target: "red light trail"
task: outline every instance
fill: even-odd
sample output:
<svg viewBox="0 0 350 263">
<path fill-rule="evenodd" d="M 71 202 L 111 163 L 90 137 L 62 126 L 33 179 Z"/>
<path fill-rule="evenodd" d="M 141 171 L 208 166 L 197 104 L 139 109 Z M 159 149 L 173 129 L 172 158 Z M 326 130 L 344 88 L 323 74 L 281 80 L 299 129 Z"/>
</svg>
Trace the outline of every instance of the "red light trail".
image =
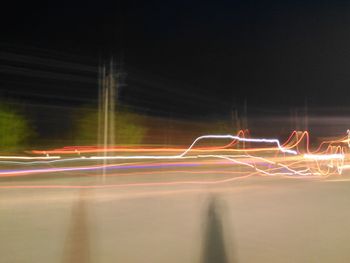
<svg viewBox="0 0 350 263">
<path fill-rule="evenodd" d="M 65 188 L 69 189 L 82 188 L 110 188 L 126 186 L 152 186 L 183 184 L 217 184 L 245 178 L 253 175 L 268 176 L 281 176 L 289 178 L 326 178 L 332 175 L 341 175 L 343 170 L 350 168 L 346 161 L 346 157 L 350 143 L 349 132 L 346 136 L 333 140 L 321 142 L 315 149 L 311 150 L 309 134 L 307 131 L 301 132 L 293 131 L 289 137 L 282 144 L 278 139 L 255 138 L 248 137 L 247 131 L 239 131 L 237 135 L 206 135 L 196 138 L 188 148 L 130 147 L 111 147 L 107 149 L 94 146 L 69 146 L 59 149 L 41 151 L 33 150 L 31 154 L 39 154 L 45 156 L 0 156 L 0 165 L 24 166 L 31 166 L 30 169 L 13 168 L 0 170 L 0 178 L 34 176 L 41 174 L 56 176 L 62 173 L 70 173 L 74 176 L 75 172 L 82 172 L 87 176 L 97 176 L 91 172 L 107 169 L 107 176 L 152 175 L 163 173 L 177 173 L 199 174 L 231 175 L 227 178 L 209 179 L 187 180 L 171 182 L 139 182 L 122 184 L 97 185 L 1 185 L 0 189 L 23 188 Z M 208 141 L 215 142 L 225 141 L 225 145 L 211 146 L 197 145 Z M 241 167 L 242 171 L 232 171 L 222 170 L 222 166 L 234 168 Z M 115 154 L 104 156 L 90 154 L 99 153 L 105 150 Z M 102 160 L 108 160 L 109 164 L 98 164 Z M 94 165 L 85 164 L 93 161 Z M 79 157 L 74 157 L 77 153 Z M 67 162 L 72 164 L 67 166 Z"/>
</svg>

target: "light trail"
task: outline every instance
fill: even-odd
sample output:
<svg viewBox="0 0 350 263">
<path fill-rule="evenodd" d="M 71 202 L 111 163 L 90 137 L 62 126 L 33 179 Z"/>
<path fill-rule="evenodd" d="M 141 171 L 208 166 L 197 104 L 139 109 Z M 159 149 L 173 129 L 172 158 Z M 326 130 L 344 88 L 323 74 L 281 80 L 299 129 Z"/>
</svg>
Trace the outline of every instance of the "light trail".
<svg viewBox="0 0 350 263">
<path fill-rule="evenodd" d="M 263 143 L 274 144 L 278 147 L 276 148 L 262 148 L 262 150 L 278 150 L 285 153 L 296 154 L 298 152 L 282 147 L 278 139 L 254 138 L 248 138 L 238 136 L 244 132 L 240 131 L 236 136 L 232 135 L 205 135 L 197 137 L 190 146 L 181 153 L 177 155 L 169 156 L 165 156 L 168 158 L 177 158 L 182 157 L 190 151 L 216 150 L 229 147 L 235 144 L 236 141 L 241 142 Z M 68 154 L 95 153 L 107 151 L 108 152 L 113 152 L 118 151 L 127 152 L 131 151 L 135 152 L 150 151 L 148 152 L 157 151 L 162 152 L 177 151 L 181 151 L 181 148 L 158 148 L 154 149 L 146 148 L 131 149 L 123 148 L 111 148 L 103 149 L 105 148 L 75 147 L 70 147 L 61 149 L 48 151 L 48 150 L 43 151 L 33 150 L 32 153 L 37 154 Z M 225 146 L 217 147 L 202 147 L 198 149 L 194 149 L 194 146 L 200 141 L 205 139 L 230 139 L 233 141 Z M 113 156 L 113 158 L 120 158 L 124 156 Z M 130 158 L 133 157 L 137 157 L 138 156 L 126 156 Z M 144 158 L 146 156 L 139 156 L 140 158 Z M 158 156 L 147 156 L 150 157 L 160 157 Z M 261 149 L 255 149 L 260 151 Z"/>
<path fill-rule="evenodd" d="M 157 164 L 151 165 L 153 164 L 143 165 L 104 165 L 88 166 L 74 167 L 52 168 L 44 168 L 25 170 L 0 170 L 0 177 L 16 176 L 23 175 L 34 174 L 51 173 L 63 172 L 86 171 L 91 171 L 98 170 L 106 168 L 107 169 L 142 169 L 151 168 L 176 167 L 181 167 L 190 166 L 192 167 L 201 165 L 198 163 L 178 163 L 176 164 Z"/>
<path fill-rule="evenodd" d="M 187 149 L 175 148 L 131 148 L 132 152 L 163 152 L 182 151 L 178 154 L 168 155 L 126 155 L 104 156 L 81 156 L 81 154 L 100 152 L 97 147 L 77 147 L 73 146 L 65 147 L 60 150 L 44 151 L 31 151 L 35 153 L 45 154 L 47 156 L 0 156 L 0 165 L 49 165 L 53 167 L 42 167 L 27 169 L 6 169 L 0 170 L 0 177 L 9 177 L 42 174 L 49 174 L 83 172 L 89 172 L 99 170 L 128 170 L 137 172 L 124 173 L 123 175 L 133 174 L 146 175 L 145 169 L 153 169 L 166 168 L 165 174 L 171 168 L 177 169 L 181 167 L 202 167 L 208 164 L 216 166 L 230 163 L 250 169 L 252 173 L 267 176 L 275 176 L 303 178 L 326 178 L 333 174 L 341 175 L 344 169 L 349 169 L 349 165 L 345 163 L 346 155 L 350 142 L 349 130 L 346 137 L 335 140 L 321 142 L 316 150 L 310 151 L 309 133 L 293 131 L 282 145 L 278 139 L 256 138 L 246 138 L 244 130 L 235 135 L 204 135 L 196 138 Z M 119 161 L 132 161 L 133 163 L 73 166 L 56 167 L 52 166 L 69 162 L 97 162 L 102 160 Z M 198 146 L 199 142 L 207 140 L 231 140 L 231 142 L 222 146 L 212 146 L 208 147 Z M 235 149 L 230 147 L 237 146 L 241 141 L 245 147 L 245 143 L 264 144 L 271 144 L 275 146 Z M 65 154 L 78 153 L 80 157 L 66 158 L 59 156 L 49 156 L 60 152 Z M 110 149 L 111 151 L 130 152 L 124 146 Z M 263 151 L 265 152 L 264 156 L 255 156 L 251 153 L 257 154 Z M 304 153 L 300 146 L 305 140 Z M 245 154 L 231 154 L 236 152 L 242 152 Z M 211 158 L 215 161 L 204 161 Z M 139 160 L 146 163 L 140 165 Z M 155 163 L 148 163 L 151 161 L 158 161 Z M 181 161 L 174 164 L 175 160 Z M 231 181 L 226 179 L 222 182 Z M 213 154 L 203 154 L 209 152 Z M 270 155 L 275 152 L 275 156 Z M 143 183 L 140 185 L 148 185 Z"/>
<path fill-rule="evenodd" d="M 339 159 L 343 160 L 345 158 L 344 154 L 322 154 L 318 155 L 314 154 L 304 154 L 304 158 L 308 159 L 319 160 L 326 160 Z"/>
<path fill-rule="evenodd" d="M 9 160 L 7 159 L 14 160 L 56 160 L 62 158 L 59 156 L 38 156 L 40 157 L 32 156 L 0 156 L 0 159 L 4 159 Z"/>
</svg>

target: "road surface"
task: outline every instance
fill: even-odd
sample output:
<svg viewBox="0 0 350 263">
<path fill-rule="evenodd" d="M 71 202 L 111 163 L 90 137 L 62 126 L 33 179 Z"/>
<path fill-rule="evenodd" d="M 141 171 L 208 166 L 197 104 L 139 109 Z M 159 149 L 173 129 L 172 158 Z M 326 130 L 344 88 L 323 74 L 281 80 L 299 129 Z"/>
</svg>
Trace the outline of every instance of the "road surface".
<svg viewBox="0 0 350 263">
<path fill-rule="evenodd" d="M 334 175 L 328 178 L 287 178 L 279 176 L 264 176 L 252 173 L 250 167 L 243 167 L 212 159 L 206 160 L 203 165 L 197 165 L 190 159 L 164 166 L 151 162 L 129 161 L 135 168 L 107 170 L 107 175 L 103 177 L 100 170 L 86 171 L 63 171 L 48 173 L 35 173 L 0 179 L 0 212 L 0 262 L 102 262 L 150 262 L 155 263 L 238 262 L 245 263 L 262 262 L 350 262 L 350 176 L 346 170 L 341 176 Z"/>
</svg>

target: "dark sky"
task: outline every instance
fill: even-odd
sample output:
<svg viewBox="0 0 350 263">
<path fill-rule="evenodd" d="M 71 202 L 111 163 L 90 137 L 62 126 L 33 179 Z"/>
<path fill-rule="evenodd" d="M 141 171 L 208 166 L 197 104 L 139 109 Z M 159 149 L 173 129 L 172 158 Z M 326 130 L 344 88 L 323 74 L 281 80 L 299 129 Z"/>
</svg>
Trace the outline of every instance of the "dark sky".
<svg viewBox="0 0 350 263">
<path fill-rule="evenodd" d="M 166 80 L 162 91 L 147 86 L 149 98 L 141 93 L 134 93 L 134 104 L 144 105 L 155 110 L 181 111 L 179 107 L 184 107 L 182 112 L 194 112 L 198 113 L 202 110 L 213 111 L 217 108 L 224 111 L 233 105 L 242 105 L 245 99 L 251 109 L 289 109 L 289 107 L 302 106 L 306 99 L 310 107 L 348 106 L 350 82 L 350 1 L 237 1 L 233 0 L 221 1 L 157 1 L 114 1 L 109 3 L 101 1 L 49 1 L 44 4 L 35 4 L 30 1 L 23 6 L 16 3 L 3 5 L 1 19 L 2 42 L 19 50 L 21 46 L 50 50 L 54 50 L 87 58 L 91 61 L 98 61 L 98 57 L 107 57 L 111 54 L 119 54 L 123 50 L 126 68 L 138 70 L 152 82 L 158 83 L 158 79 Z M 133 90 L 131 78 L 129 96 Z M 2 85 L 1 89 L 6 89 L 7 85 Z"/>
</svg>

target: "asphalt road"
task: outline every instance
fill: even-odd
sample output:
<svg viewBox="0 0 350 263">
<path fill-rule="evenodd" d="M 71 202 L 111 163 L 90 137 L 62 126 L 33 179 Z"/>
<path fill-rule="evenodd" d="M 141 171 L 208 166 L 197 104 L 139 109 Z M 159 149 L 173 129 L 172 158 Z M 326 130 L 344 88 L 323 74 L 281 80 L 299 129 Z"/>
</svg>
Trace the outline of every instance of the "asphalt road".
<svg viewBox="0 0 350 263">
<path fill-rule="evenodd" d="M 293 179 L 287 178 L 254 176 L 217 184 L 183 183 L 173 183 L 178 182 L 208 181 L 233 176 L 225 173 L 214 173 L 218 166 L 213 167 L 209 164 L 202 167 L 143 168 L 136 171 L 124 172 L 116 171 L 103 178 L 95 172 L 75 172 L 55 173 L 47 175 L 37 174 L 15 178 L 3 178 L 0 182 L 0 186 L 28 186 L 28 188 L 0 189 L 0 262 L 53 262 L 150 262 L 154 263 L 175 262 L 187 263 L 204 262 L 350 262 L 350 176 L 334 177 L 327 179 Z M 243 174 L 247 170 L 225 166 L 220 168 L 234 172 Z M 80 185 L 106 185 L 110 187 L 79 188 Z M 78 186 L 74 188 L 54 188 L 55 185 L 65 186 L 69 185 Z M 51 188 L 29 188 L 34 186 L 54 186 Z"/>
</svg>

